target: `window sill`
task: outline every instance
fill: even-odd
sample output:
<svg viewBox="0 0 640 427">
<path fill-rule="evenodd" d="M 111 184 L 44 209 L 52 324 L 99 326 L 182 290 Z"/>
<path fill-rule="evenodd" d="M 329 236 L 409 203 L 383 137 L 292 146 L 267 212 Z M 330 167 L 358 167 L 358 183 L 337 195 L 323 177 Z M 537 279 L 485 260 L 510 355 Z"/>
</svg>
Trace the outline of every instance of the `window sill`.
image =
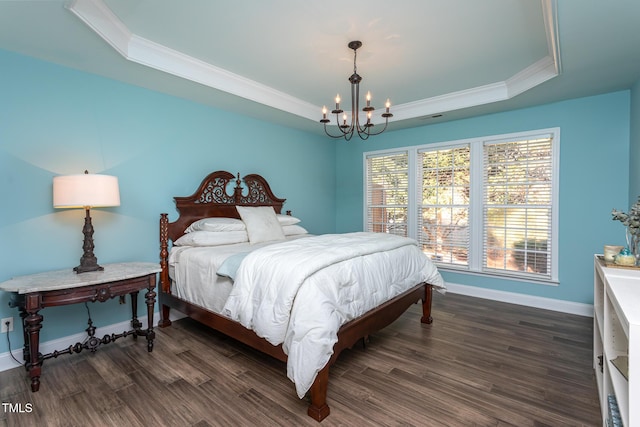
<svg viewBox="0 0 640 427">
<path fill-rule="evenodd" d="M 450 273 L 468 275 L 508 281 L 515 281 L 550 286 L 559 286 L 559 280 L 541 278 L 522 276 L 524 275 L 508 274 L 509 273 L 501 274 L 469 270 L 464 268 L 457 268 L 449 265 L 445 265 L 434 262 L 439 271 Z"/>
</svg>

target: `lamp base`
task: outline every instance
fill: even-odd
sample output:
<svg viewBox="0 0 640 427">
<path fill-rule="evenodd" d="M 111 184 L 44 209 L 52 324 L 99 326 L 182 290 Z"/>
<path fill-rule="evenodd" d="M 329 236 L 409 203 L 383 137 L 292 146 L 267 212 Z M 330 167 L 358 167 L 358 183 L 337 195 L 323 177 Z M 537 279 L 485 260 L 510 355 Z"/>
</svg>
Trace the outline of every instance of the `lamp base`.
<svg viewBox="0 0 640 427">
<path fill-rule="evenodd" d="M 94 247 L 93 236 L 94 230 L 91 221 L 90 210 L 87 206 L 85 209 L 85 218 L 83 230 L 84 238 L 83 247 L 84 253 L 80 260 L 80 264 L 73 269 L 77 273 L 81 273 L 97 271 L 103 271 L 104 269 L 102 266 L 98 265 L 97 260 L 93 252 Z"/>
<path fill-rule="evenodd" d="M 103 271 L 104 269 L 103 267 L 97 264 L 93 265 L 81 265 L 83 264 L 76 266 L 73 270 L 77 273 L 82 273 L 96 271 Z"/>
</svg>

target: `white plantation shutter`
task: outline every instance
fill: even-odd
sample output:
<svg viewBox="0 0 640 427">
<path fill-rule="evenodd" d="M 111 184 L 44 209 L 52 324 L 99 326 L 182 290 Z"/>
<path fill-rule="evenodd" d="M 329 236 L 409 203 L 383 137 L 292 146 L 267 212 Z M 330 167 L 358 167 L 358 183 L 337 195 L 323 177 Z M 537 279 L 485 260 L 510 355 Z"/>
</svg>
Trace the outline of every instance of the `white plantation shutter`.
<svg viewBox="0 0 640 427">
<path fill-rule="evenodd" d="M 366 231 L 388 233 L 407 236 L 407 218 L 409 189 L 408 152 L 401 152 L 367 157 L 366 170 Z"/>
<path fill-rule="evenodd" d="M 423 150 L 419 152 L 419 168 L 421 179 L 418 180 L 417 191 L 418 215 L 418 240 L 426 254 L 440 263 L 461 266 L 468 266 L 469 244 L 470 163 L 470 148 L 468 144 L 459 147 Z"/>
<path fill-rule="evenodd" d="M 365 153 L 365 226 L 367 231 L 399 234 L 416 239 L 424 253 L 437 263 L 438 267 L 461 273 L 472 273 L 545 283 L 558 284 L 558 185 L 560 128 L 542 130 L 435 143 L 384 151 Z"/>
<path fill-rule="evenodd" d="M 510 272 L 551 279 L 552 241 L 553 187 L 552 134 L 503 141 L 485 141 L 484 146 L 483 189 L 484 187 L 483 208 L 484 235 L 483 271 L 491 272 Z"/>
</svg>

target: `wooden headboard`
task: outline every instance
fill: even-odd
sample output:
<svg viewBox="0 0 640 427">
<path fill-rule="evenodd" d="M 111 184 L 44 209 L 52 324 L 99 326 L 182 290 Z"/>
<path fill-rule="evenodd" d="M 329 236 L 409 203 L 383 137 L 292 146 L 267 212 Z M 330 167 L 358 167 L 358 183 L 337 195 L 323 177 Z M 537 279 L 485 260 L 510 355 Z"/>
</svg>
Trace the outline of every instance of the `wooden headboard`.
<svg viewBox="0 0 640 427">
<path fill-rule="evenodd" d="M 277 213 L 281 213 L 283 205 L 286 199 L 277 198 L 273 193 L 268 183 L 262 176 L 255 174 L 249 174 L 240 179 L 239 172 L 236 177 L 232 173 L 225 171 L 216 171 L 206 176 L 196 191 L 189 197 L 174 197 L 179 216 L 176 221 L 168 224 L 168 238 L 174 241 L 184 234 L 185 229 L 196 220 L 208 217 L 221 217 L 240 218 L 235 206 L 272 206 Z"/>
<path fill-rule="evenodd" d="M 281 213 L 283 205 L 286 199 L 277 198 L 272 192 L 268 183 L 262 176 L 255 174 L 249 174 L 240 179 L 239 172 L 236 176 L 226 171 L 216 171 L 206 176 L 193 195 L 186 197 L 174 197 L 179 217 L 175 222 L 168 222 L 168 213 L 162 213 L 160 219 L 160 264 L 162 268 L 160 279 L 163 292 L 170 293 L 170 282 L 168 270 L 168 256 L 169 240 L 174 241 L 183 235 L 187 227 L 196 220 L 211 217 L 221 217 L 240 218 L 235 206 L 272 206 L 277 213 Z M 236 180 L 231 194 L 227 192 Z"/>
</svg>

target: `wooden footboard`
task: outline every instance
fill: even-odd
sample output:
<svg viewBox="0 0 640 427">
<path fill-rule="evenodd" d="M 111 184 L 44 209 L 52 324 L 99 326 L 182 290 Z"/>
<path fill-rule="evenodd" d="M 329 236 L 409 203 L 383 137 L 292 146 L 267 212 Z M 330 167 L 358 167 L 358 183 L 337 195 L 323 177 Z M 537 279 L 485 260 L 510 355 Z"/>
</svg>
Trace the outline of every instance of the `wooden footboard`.
<svg viewBox="0 0 640 427">
<path fill-rule="evenodd" d="M 330 409 L 326 401 L 329 377 L 329 369 L 344 349 L 351 348 L 358 341 L 384 328 L 392 323 L 412 305 L 422 299 L 423 314 L 421 322 L 426 323 L 432 323 L 431 311 L 432 291 L 432 286 L 428 284 L 420 284 L 389 301 L 342 326 L 338 332 L 338 342 L 334 345 L 332 358 L 318 374 L 311 388 L 311 402 L 307 410 L 308 415 L 320 422 L 329 415 Z"/>
<path fill-rule="evenodd" d="M 321 421 L 330 414 L 330 409 L 327 403 L 327 395 L 329 379 L 329 369 L 344 349 L 350 348 L 361 339 L 382 329 L 390 324 L 406 311 L 409 306 L 422 299 L 423 314 L 422 319 L 431 319 L 431 313 L 430 296 L 432 292 L 432 286 L 428 284 L 421 284 L 377 308 L 370 311 L 361 317 L 342 326 L 338 333 L 338 341 L 334 346 L 334 352 L 330 360 L 318 374 L 313 383 L 310 390 L 310 403 L 307 411 L 308 415 L 317 421 Z M 191 304 L 161 290 L 159 298 L 163 313 L 168 316 L 170 308 L 175 308 L 191 318 L 241 342 L 286 363 L 287 357 L 280 346 L 275 346 L 238 323 L 197 306 Z M 158 325 L 164 327 L 168 325 L 163 319 Z"/>
<path fill-rule="evenodd" d="M 160 263 L 161 267 L 159 300 L 160 308 L 159 328 L 172 325 L 169 317 L 171 308 L 176 309 L 193 319 L 279 360 L 286 362 L 287 356 L 280 346 L 274 346 L 239 323 L 190 303 L 171 294 L 171 280 L 169 274 L 169 240 L 174 241 L 183 234 L 187 226 L 197 219 L 217 216 L 238 217 L 235 206 L 273 206 L 277 213 L 281 212 L 284 199 L 279 199 L 274 196 L 265 180 L 258 175 L 246 175 L 243 180 L 249 189 L 248 195 L 243 195 L 240 179 L 238 175 L 233 195 L 228 195 L 225 189 L 235 176 L 222 170 L 206 176 L 198 190 L 191 197 L 174 197 L 180 216 L 177 221 L 170 223 L 166 212 L 160 215 Z M 422 300 L 422 323 L 431 324 L 432 285 L 422 283 L 374 309 L 342 326 L 338 332 L 338 341 L 334 346 L 334 351 L 330 360 L 318 374 L 310 390 L 311 402 L 306 413 L 317 421 L 321 421 L 331 413 L 326 401 L 329 381 L 329 369 L 344 349 L 350 348 L 359 340 L 378 331 L 392 323 L 412 304 Z"/>
</svg>

